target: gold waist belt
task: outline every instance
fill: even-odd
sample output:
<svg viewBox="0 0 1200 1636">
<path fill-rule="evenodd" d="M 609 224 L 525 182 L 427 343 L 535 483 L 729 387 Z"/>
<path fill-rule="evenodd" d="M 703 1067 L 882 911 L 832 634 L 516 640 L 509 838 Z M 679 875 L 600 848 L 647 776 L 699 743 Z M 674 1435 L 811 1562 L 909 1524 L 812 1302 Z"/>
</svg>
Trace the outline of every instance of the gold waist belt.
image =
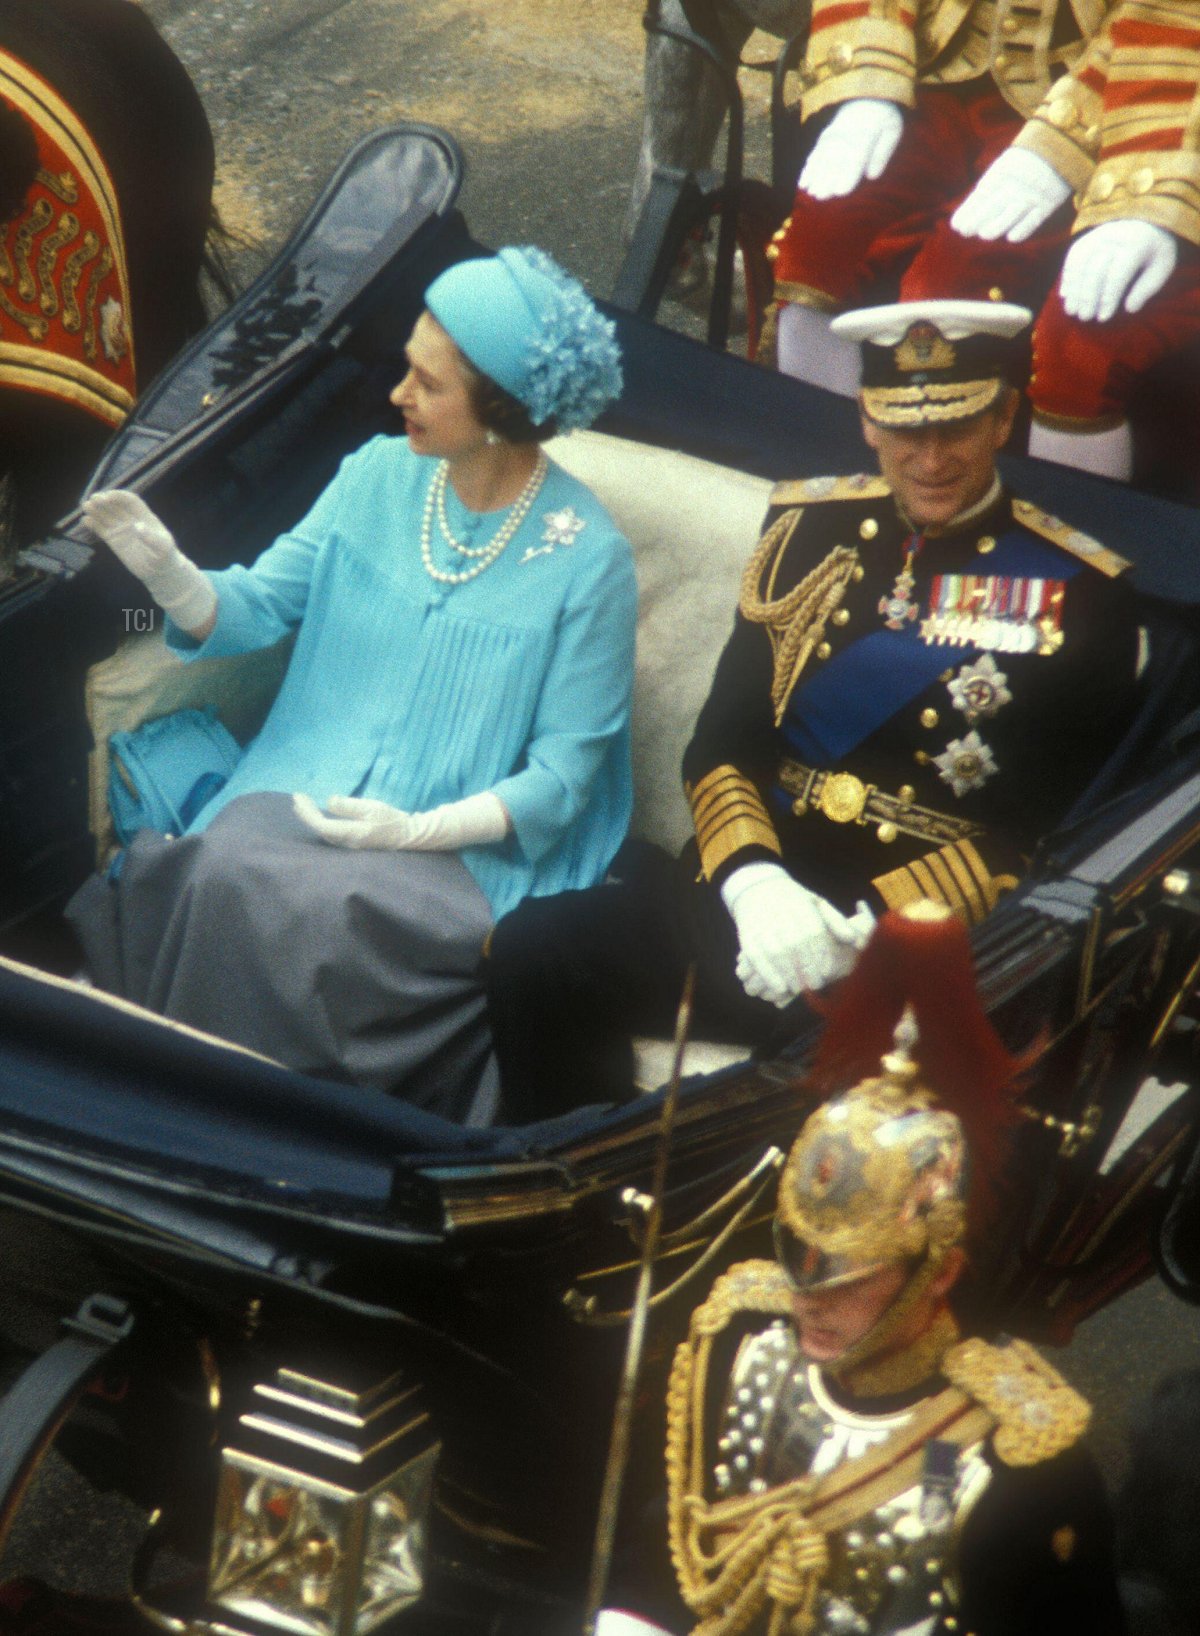
<svg viewBox="0 0 1200 1636">
<path fill-rule="evenodd" d="M 792 811 L 798 818 L 813 810 L 837 824 L 877 825 L 878 840 L 889 843 L 902 833 L 940 845 L 984 834 L 984 826 L 919 805 L 901 795 L 890 795 L 846 772 L 831 772 L 812 768 L 786 757 L 780 763 L 778 781 L 792 797 Z"/>
</svg>

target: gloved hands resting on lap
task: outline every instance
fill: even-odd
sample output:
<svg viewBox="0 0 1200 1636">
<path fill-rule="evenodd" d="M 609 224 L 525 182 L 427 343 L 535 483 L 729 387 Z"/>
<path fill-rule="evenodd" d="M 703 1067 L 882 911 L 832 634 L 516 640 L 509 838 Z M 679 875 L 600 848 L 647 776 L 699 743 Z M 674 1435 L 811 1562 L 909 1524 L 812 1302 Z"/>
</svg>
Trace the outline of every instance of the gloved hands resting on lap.
<svg viewBox="0 0 1200 1636">
<path fill-rule="evenodd" d="M 952 215 L 949 225 L 958 233 L 991 241 L 1002 237 L 1014 243 L 1023 241 L 1041 226 L 1071 196 L 1072 188 L 1048 162 L 1029 150 L 1009 146 L 990 165 L 971 192 Z"/>
<path fill-rule="evenodd" d="M 211 629 L 217 611 L 217 596 L 206 576 L 178 549 L 171 533 L 138 494 L 122 490 L 99 490 L 82 501 L 82 515 L 90 528 L 146 587 L 154 601 L 183 630 L 202 639 Z"/>
<path fill-rule="evenodd" d="M 359 850 L 428 851 L 456 851 L 469 846 L 494 844 L 504 839 L 511 829 L 510 815 L 498 796 L 487 791 L 419 813 L 408 813 L 380 800 L 341 796 L 330 797 L 324 813 L 307 794 L 293 795 L 293 807 L 298 817 L 328 844 Z"/>
<path fill-rule="evenodd" d="M 903 115 L 899 106 L 889 101 L 873 98 L 856 98 L 843 104 L 818 138 L 800 174 L 797 186 L 817 199 L 848 196 L 865 180 L 874 180 L 882 175 L 898 144 L 903 128 Z"/>
<path fill-rule="evenodd" d="M 1105 322 L 1115 315 L 1120 305 L 1129 313 L 1137 313 L 1163 288 L 1178 262 L 1178 241 L 1173 233 L 1155 224 L 1131 218 L 1104 223 L 1076 237 L 1065 259 L 1059 289 L 1066 312 L 1079 320 Z"/>
<path fill-rule="evenodd" d="M 876 921 L 867 903 L 860 903 L 854 915 L 847 918 L 822 897 L 792 879 L 780 865 L 763 861 L 747 864 L 734 871 L 720 888 L 721 896 L 734 921 L 740 948 L 735 972 L 748 994 L 782 1008 L 803 991 L 817 991 L 850 972 Z"/>
</svg>

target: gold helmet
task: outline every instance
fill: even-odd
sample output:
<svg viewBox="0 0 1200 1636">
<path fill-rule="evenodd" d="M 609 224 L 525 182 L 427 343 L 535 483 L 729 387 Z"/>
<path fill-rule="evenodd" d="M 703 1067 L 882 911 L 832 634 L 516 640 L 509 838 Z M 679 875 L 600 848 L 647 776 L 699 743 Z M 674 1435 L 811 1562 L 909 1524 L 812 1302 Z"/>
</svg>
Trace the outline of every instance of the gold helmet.
<svg viewBox="0 0 1200 1636">
<path fill-rule="evenodd" d="M 1002 1148 L 1000 1138 L 1013 1117 L 1013 1087 L 1020 1064 L 1000 1043 L 980 1005 L 965 928 L 939 906 L 925 904 L 882 917 L 857 967 L 835 998 L 813 1078 L 821 1086 L 852 1084 L 813 1111 L 793 1146 L 781 1176 L 774 1227 L 777 1258 L 792 1285 L 802 1295 L 847 1285 L 899 1264 L 909 1275 L 888 1309 L 870 1331 L 836 1361 L 838 1375 L 889 1348 L 954 1251 L 966 1243 L 969 1206 L 991 1197 Z M 864 1062 L 879 1062 L 878 1069 L 862 1077 Z"/>
<path fill-rule="evenodd" d="M 918 1033 L 911 1009 L 906 1009 L 896 1031 L 893 1051 L 883 1058 L 880 1074 L 816 1109 L 792 1147 L 781 1179 L 775 1225 L 777 1254 L 795 1287 L 808 1291 L 856 1281 L 896 1262 L 927 1262 L 940 1265 L 949 1249 L 964 1239 L 966 1218 L 966 1149 L 961 1123 L 955 1115 L 934 1105 L 933 1093 L 919 1082 L 919 1069 L 911 1054 Z"/>
</svg>

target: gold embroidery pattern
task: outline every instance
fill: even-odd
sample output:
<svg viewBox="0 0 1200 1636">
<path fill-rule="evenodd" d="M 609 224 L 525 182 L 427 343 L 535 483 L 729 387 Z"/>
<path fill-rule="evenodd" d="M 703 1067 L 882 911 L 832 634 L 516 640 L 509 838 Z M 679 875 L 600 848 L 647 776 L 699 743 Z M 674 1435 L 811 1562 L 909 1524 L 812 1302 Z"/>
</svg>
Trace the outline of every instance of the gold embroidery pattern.
<svg viewBox="0 0 1200 1636">
<path fill-rule="evenodd" d="M 1091 1406 L 1027 1343 L 1017 1340 L 998 1347 L 972 1337 L 947 1353 L 942 1364 L 944 1375 L 987 1409 L 997 1420 L 994 1444 L 998 1457 L 1011 1466 L 1028 1466 L 1047 1460 L 1073 1446 L 1085 1432 L 1091 1417 Z"/>
<path fill-rule="evenodd" d="M 69 172 L 53 173 L 42 167 L 37 174 L 37 180 L 62 203 L 72 205 L 78 202 L 79 193 L 77 181 Z"/>
<path fill-rule="evenodd" d="M 780 843 L 765 807 L 754 784 L 734 767 L 724 764 L 709 772 L 688 791 L 702 867 L 706 878 L 711 880 L 716 870 L 733 854 L 746 846 L 759 845 L 780 856 Z"/>
<path fill-rule="evenodd" d="M 43 313 L 48 317 L 56 316 L 59 309 L 59 301 L 52 275 L 61 251 L 79 235 L 80 227 L 79 218 L 70 213 L 64 213 L 60 219 L 57 229 L 43 239 L 37 258 L 37 277 L 40 288 L 39 305 Z"/>
<path fill-rule="evenodd" d="M 49 322 L 41 316 L 23 311 L 14 304 L 4 290 L 0 287 L 0 311 L 10 318 L 24 329 L 34 341 L 41 341 L 49 331 Z"/>
<path fill-rule="evenodd" d="M 111 251 L 106 244 L 101 251 L 95 277 L 90 281 L 85 300 L 85 327 L 82 342 L 85 355 L 91 362 L 96 359 L 99 346 L 97 328 L 96 308 L 100 287 L 114 265 Z"/>
<path fill-rule="evenodd" d="M 84 236 L 80 247 L 69 255 L 64 266 L 61 290 L 63 309 L 62 325 L 65 330 L 73 335 L 82 328 L 83 316 L 79 305 L 77 292 L 87 264 L 98 255 L 100 248 L 100 238 L 90 229 Z"/>
<path fill-rule="evenodd" d="M 789 699 L 834 610 L 840 605 L 859 559 L 857 549 L 837 546 L 782 598 L 772 600 L 762 592 L 764 578 L 773 578 L 800 518 L 800 509 L 786 510 L 762 536 L 743 573 L 739 607 L 746 620 L 766 626 L 773 653 L 772 699 L 775 725 L 780 725 Z"/>
<path fill-rule="evenodd" d="M 33 209 L 14 235 L 14 255 L 16 267 L 17 293 L 20 299 L 28 303 L 34 300 L 37 292 L 36 285 L 30 263 L 30 257 L 35 237 L 47 227 L 53 218 L 53 212 L 47 200 L 39 199 Z"/>
</svg>

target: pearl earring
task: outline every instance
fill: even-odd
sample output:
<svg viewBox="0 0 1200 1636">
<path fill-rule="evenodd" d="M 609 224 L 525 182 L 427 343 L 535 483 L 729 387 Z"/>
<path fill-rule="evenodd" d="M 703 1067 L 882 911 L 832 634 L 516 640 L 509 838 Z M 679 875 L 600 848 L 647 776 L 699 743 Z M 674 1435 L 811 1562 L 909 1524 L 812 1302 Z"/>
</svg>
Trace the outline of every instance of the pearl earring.
<svg viewBox="0 0 1200 1636">
<path fill-rule="evenodd" d="M 502 440 L 497 432 L 489 428 L 485 434 L 485 442 L 491 446 L 496 446 L 500 444 Z"/>
</svg>

